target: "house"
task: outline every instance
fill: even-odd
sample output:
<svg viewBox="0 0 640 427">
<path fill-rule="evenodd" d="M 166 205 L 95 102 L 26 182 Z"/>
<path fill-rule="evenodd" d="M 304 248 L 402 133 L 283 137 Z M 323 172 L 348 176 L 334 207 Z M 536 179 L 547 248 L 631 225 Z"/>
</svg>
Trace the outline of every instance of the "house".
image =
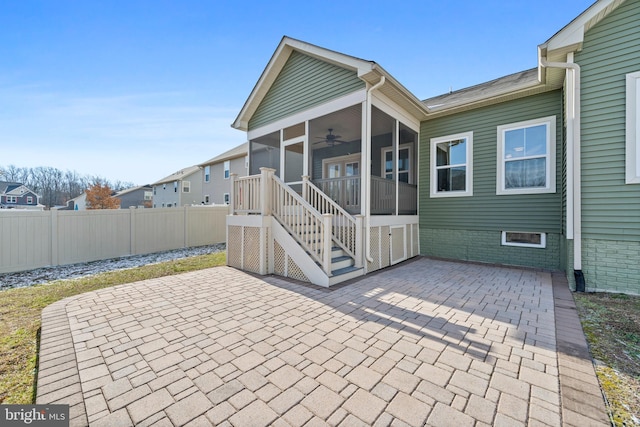
<svg viewBox="0 0 640 427">
<path fill-rule="evenodd" d="M 84 192 L 78 196 L 67 201 L 67 203 L 66 207 L 59 209 L 62 210 L 76 210 L 74 211 L 82 210 L 86 210 L 86 198 L 87 196 L 86 191 Z"/>
<path fill-rule="evenodd" d="M 0 209 L 15 209 L 38 210 L 43 210 L 44 206 L 39 203 L 39 196 L 34 192 L 21 183 L 9 182 L 0 182 Z"/>
<path fill-rule="evenodd" d="M 230 199 L 230 178 L 232 173 L 240 177 L 248 175 L 248 143 L 243 143 L 199 165 L 203 171 L 203 182 L 202 187 L 204 204 L 228 204 Z"/>
<path fill-rule="evenodd" d="M 139 186 L 119 191 L 114 194 L 114 197 L 120 200 L 120 209 L 127 209 L 131 207 L 143 207 L 148 208 L 152 207 L 153 193 L 153 189 L 151 185 L 146 185 L 142 186 Z"/>
<path fill-rule="evenodd" d="M 421 101 L 378 64 L 290 38 L 283 38 L 232 126 L 247 133 L 249 144 L 249 177 L 232 176 L 231 211 L 228 221 L 228 265 L 261 274 L 276 274 L 326 286 L 394 264 L 417 255 L 564 271 L 572 288 L 640 294 L 640 60 L 640 2 L 629 0 L 599 0 L 537 48 L 536 67 L 475 86 Z"/>
<path fill-rule="evenodd" d="M 202 203 L 202 169 L 198 166 L 192 166 L 180 170 L 152 184 L 153 193 L 152 200 L 154 208 L 169 207 L 175 207 Z"/>
</svg>

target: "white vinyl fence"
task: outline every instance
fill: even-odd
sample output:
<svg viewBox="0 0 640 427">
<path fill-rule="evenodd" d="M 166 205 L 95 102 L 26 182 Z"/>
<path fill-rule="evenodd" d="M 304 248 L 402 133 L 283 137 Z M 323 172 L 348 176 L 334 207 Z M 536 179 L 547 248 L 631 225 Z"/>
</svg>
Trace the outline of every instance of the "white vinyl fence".
<svg viewBox="0 0 640 427">
<path fill-rule="evenodd" d="M 34 269 L 40 267 L 62 265 L 113 258 L 130 255 L 153 253 L 168 250 L 222 243 L 226 241 L 226 216 L 229 212 L 228 206 L 187 206 L 180 208 L 131 209 L 123 210 L 52 211 L 0 211 L 0 274 Z"/>
</svg>

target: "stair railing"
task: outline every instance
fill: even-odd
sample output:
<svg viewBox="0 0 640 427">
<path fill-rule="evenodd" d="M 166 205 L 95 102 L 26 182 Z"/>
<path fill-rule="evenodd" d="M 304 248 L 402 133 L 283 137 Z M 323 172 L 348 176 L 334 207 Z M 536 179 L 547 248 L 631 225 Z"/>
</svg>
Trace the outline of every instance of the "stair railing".
<svg viewBox="0 0 640 427">
<path fill-rule="evenodd" d="M 270 203 L 270 212 L 278 221 L 309 254 L 316 261 L 320 264 L 325 273 L 329 276 L 331 272 L 331 254 L 332 238 L 331 233 L 332 219 L 330 214 L 321 214 L 299 195 L 279 178 L 273 174 L 273 170 L 262 170 L 263 180 L 271 183 L 267 190 Z"/>
<path fill-rule="evenodd" d="M 332 236 L 335 243 L 339 246 L 358 263 L 359 258 L 359 233 L 360 229 L 355 218 L 310 181 L 308 176 L 302 176 L 303 180 L 302 197 L 321 214 L 330 214 L 332 217 Z"/>
</svg>

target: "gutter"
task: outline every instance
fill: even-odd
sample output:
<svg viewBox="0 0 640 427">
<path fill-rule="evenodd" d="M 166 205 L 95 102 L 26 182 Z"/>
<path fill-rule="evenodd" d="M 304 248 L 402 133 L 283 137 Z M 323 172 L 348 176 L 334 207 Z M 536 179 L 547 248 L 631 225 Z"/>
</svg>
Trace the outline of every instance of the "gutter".
<svg viewBox="0 0 640 427">
<path fill-rule="evenodd" d="M 378 82 L 369 88 L 366 93 L 366 104 L 365 108 L 366 112 L 365 139 L 365 151 L 363 154 L 364 163 L 363 172 L 363 177 L 370 177 L 371 169 L 370 152 L 371 154 L 371 120 L 372 98 L 372 92 L 382 86 L 386 80 L 385 76 L 383 74 Z M 365 226 L 365 258 L 367 262 L 372 262 L 374 261 L 371 255 L 370 242 L 370 190 L 369 188 L 370 182 L 369 178 L 367 184 L 362 186 L 364 190 Z"/>
<path fill-rule="evenodd" d="M 576 283 L 576 291 L 585 291 L 585 285 L 584 276 L 582 270 L 582 254 L 581 247 L 582 243 L 581 222 L 581 115 L 580 108 L 581 102 L 580 95 L 581 91 L 580 80 L 580 66 L 573 62 L 573 52 L 567 54 L 567 62 L 549 62 L 542 54 L 542 49 L 538 47 L 539 67 L 566 69 L 567 95 L 566 93 L 567 145 L 566 163 L 567 169 L 567 236 L 569 240 L 573 239 L 573 266 Z"/>
</svg>

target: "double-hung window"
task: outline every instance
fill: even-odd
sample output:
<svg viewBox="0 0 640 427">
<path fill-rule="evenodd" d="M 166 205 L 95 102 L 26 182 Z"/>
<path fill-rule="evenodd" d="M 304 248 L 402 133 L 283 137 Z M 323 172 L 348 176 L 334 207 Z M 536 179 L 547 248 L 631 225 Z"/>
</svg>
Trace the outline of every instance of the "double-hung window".
<svg viewBox="0 0 640 427">
<path fill-rule="evenodd" d="M 205 182 L 209 182 L 210 180 L 210 167 L 208 164 L 204 169 L 204 180 Z"/>
<path fill-rule="evenodd" d="M 628 184 L 640 184 L 640 72 L 626 74 L 626 170 L 626 177 L 625 182 Z"/>
<path fill-rule="evenodd" d="M 224 179 L 229 179 L 230 177 L 230 161 L 228 160 L 226 161 L 224 161 Z"/>
<path fill-rule="evenodd" d="M 556 189 L 555 174 L 556 120 L 554 115 L 548 117 L 499 126 L 497 130 L 498 145 L 497 150 L 497 194 L 527 194 L 554 193 Z"/>
<path fill-rule="evenodd" d="M 473 181 L 472 177 L 473 159 L 473 132 L 467 132 L 458 134 L 435 138 L 430 139 L 431 147 L 430 155 L 431 163 L 431 180 L 430 197 L 448 197 L 473 196 Z"/>
</svg>

